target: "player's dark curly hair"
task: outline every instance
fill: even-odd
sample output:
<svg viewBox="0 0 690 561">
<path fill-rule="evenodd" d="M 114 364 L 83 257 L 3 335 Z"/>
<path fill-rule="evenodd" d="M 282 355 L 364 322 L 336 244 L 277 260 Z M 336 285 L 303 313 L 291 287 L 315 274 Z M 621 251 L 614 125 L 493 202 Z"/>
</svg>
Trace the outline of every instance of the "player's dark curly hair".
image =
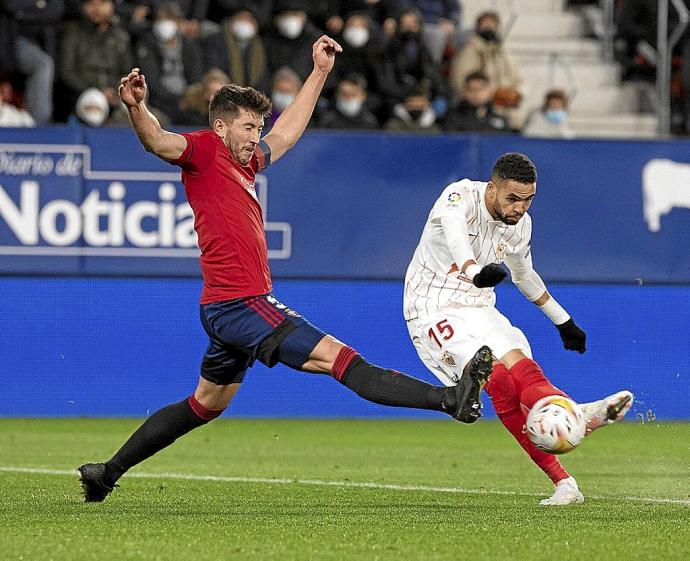
<svg viewBox="0 0 690 561">
<path fill-rule="evenodd" d="M 498 158 L 494 165 L 491 176 L 492 180 L 500 179 L 503 180 L 512 180 L 524 184 L 529 184 L 536 183 L 537 179 L 537 174 L 536 167 L 526 155 L 514 152 L 512 153 L 507 153 Z"/>
<path fill-rule="evenodd" d="M 244 87 L 233 84 L 222 86 L 212 97 L 209 104 L 209 122 L 212 127 L 217 118 L 229 121 L 234 120 L 239 114 L 240 108 L 249 111 L 266 118 L 270 115 L 272 108 L 272 104 L 269 98 L 261 92 L 251 87 Z"/>
</svg>

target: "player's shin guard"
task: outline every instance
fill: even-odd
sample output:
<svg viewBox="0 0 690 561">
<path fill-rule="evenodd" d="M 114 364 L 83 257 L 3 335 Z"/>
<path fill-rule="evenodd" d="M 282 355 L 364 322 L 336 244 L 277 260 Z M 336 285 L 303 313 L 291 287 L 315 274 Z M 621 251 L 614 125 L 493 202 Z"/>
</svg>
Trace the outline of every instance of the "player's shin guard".
<svg viewBox="0 0 690 561">
<path fill-rule="evenodd" d="M 540 450 L 532 444 L 524 430 L 526 415 L 520 402 L 515 383 L 510 374 L 503 364 L 495 363 L 493 371 L 485 387 L 486 392 L 490 396 L 498 417 L 502 423 L 518 442 L 531 459 L 551 480 L 555 484 L 569 477 L 568 473 L 564 468 L 557 457 Z"/>
<path fill-rule="evenodd" d="M 541 398 L 554 395 L 559 395 L 565 397 L 569 396 L 551 384 L 551 383 L 545 376 L 539 365 L 533 360 L 529 358 L 524 358 L 510 368 L 509 372 L 515 382 L 515 386 L 521 403 L 529 410 Z"/>
<path fill-rule="evenodd" d="M 449 408 L 454 407 L 454 403 L 446 403 L 450 396 L 454 401 L 454 395 L 444 387 L 437 387 L 394 370 L 389 370 L 368 363 L 353 349 L 345 346 L 340 352 L 333 365 L 332 374 L 334 378 L 366 400 L 383 405 L 445 411 Z"/>
<path fill-rule="evenodd" d="M 207 423 L 221 414 L 223 410 L 211 410 L 204 407 L 192 396 L 180 402 L 166 406 L 149 417 L 131 436 L 118 452 L 106 464 L 106 484 L 112 485 L 129 469 L 171 444 L 178 438 L 194 429 Z"/>
</svg>

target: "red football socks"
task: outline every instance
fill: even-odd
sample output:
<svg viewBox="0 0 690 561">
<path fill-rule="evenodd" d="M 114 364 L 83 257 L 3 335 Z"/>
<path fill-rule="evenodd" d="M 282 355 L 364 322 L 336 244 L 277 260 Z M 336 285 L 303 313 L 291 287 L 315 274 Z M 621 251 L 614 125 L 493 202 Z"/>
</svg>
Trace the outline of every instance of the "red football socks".
<svg viewBox="0 0 690 561">
<path fill-rule="evenodd" d="M 524 429 L 526 414 L 521 404 L 514 379 L 504 365 L 497 362 L 485 387 L 486 392 L 490 396 L 499 419 L 533 461 L 550 479 L 554 484 L 570 476 L 557 457 L 540 450 L 533 445 L 527 436 Z M 530 361 L 538 367 L 535 362 Z"/>
<path fill-rule="evenodd" d="M 511 367 L 509 371 L 515 383 L 515 387 L 521 403 L 529 410 L 541 398 L 553 395 L 569 396 L 551 384 L 544 374 L 539 365 L 533 360 L 529 358 L 524 358 Z"/>
</svg>

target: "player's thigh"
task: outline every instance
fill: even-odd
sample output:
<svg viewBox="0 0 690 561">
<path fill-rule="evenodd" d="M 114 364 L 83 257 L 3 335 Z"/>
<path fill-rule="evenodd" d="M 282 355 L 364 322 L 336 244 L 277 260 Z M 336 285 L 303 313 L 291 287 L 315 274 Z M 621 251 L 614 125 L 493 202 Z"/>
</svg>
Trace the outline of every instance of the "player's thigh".
<svg viewBox="0 0 690 561">
<path fill-rule="evenodd" d="M 243 351 L 225 343 L 213 335 L 210 335 L 208 344 L 201 363 L 200 372 L 201 379 L 217 387 L 241 384 L 248 368 L 253 364 L 254 360 L 250 355 Z M 220 387 L 214 389 L 211 385 L 211 389 L 221 391 Z M 208 394 L 209 390 L 203 393 Z"/>
<path fill-rule="evenodd" d="M 330 372 L 327 363 L 330 356 L 333 360 L 343 345 L 312 324 L 308 320 L 295 310 L 284 305 L 273 296 L 270 294 L 267 301 L 275 308 L 274 313 L 282 315 L 282 320 L 253 350 L 253 356 L 268 367 L 281 363 L 296 370 L 304 370 L 314 372 Z"/>
<path fill-rule="evenodd" d="M 485 334 L 483 338 L 484 343 L 490 347 L 495 357 L 500 358 L 513 351 L 518 351 L 528 357 L 532 358 L 531 348 L 527 339 L 522 331 L 516 327 L 512 325 L 510 321 L 494 307 L 486 307 L 484 315 Z"/>
<path fill-rule="evenodd" d="M 445 377 L 456 382 L 463 370 L 481 346 L 488 345 L 496 356 L 501 356 L 510 349 L 519 349 L 531 356 L 529 345 L 521 331 L 511 325 L 509 321 L 493 307 L 467 307 L 441 309 L 433 314 L 410 322 L 414 327 L 413 342 L 418 349 L 422 348 L 435 367 L 430 369 L 436 374 L 439 369 L 444 373 Z M 426 364 L 429 360 L 425 359 L 420 352 L 420 356 Z"/>
<path fill-rule="evenodd" d="M 445 385 L 450 386 L 455 384 L 459 378 L 454 361 L 449 361 L 449 355 L 444 355 L 441 351 L 434 348 L 433 343 L 425 334 L 424 323 L 419 324 L 414 320 L 407 322 L 408 331 L 413 344 L 420 359 L 431 373 Z"/>
</svg>

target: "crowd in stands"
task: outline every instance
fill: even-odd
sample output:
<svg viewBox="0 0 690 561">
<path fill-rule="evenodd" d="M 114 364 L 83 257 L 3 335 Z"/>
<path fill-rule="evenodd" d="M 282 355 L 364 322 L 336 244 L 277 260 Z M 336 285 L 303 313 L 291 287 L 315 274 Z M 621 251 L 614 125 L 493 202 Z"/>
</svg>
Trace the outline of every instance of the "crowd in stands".
<svg viewBox="0 0 690 561">
<path fill-rule="evenodd" d="M 462 22 L 461 2 L 453 0 L 0 0 L 0 126 L 28 126 L 58 123 L 87 126 L 127 125 L 127 116 L 117 96 L 118 80 L 133 67 L 140 67 L 149 85 L 149 106 L 165 126 L 204 126 L 207 122 L 206 107 L 212 94 L 227 81 L 257 88 L 270 94 L 275 108 L 268 127 L 291 102 L 312 68 L 311 51 L 313 42 L 324 32 L 338 40 L 345 47 L 326 85 L 311 126 L 332 129 L 380 129 L 435 134 L 443 131 L 500 132 L 563 136 L 573 136 L 567 125 L 568 98 L 563 90 L 548 91 L 544 104 L 523 124 L 519 111 L 523 98 L 523 76 L 516 62 L 506 53 L 501 34 L 501 19 L 495 11 L 485 11 L 473 22 Z"/>
</svg>

